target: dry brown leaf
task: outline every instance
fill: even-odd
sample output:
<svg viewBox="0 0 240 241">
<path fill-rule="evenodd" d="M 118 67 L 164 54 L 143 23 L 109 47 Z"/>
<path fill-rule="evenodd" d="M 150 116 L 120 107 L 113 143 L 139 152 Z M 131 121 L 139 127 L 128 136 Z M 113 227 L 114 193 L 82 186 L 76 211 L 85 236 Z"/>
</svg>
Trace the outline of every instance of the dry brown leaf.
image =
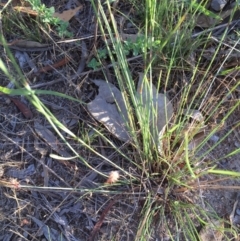
<svg viewBox="0 0 240 241">
<path fill-rule="evenodd" d="M 32 16 L 36 16 L 39 14 L 36 11 L 32 10 L 33 9 L 29 6 L 26 6 L 27 3 L 27 5 L 31 5 L 26 2 L 25 0 L 24 4 L 25 6 L 20 6 L 22 3 L 19 1 L 11 1 L 11 5 L 13 6 L 13 9 L 19 12 L 25 13 Z M 4 6 L 3 7 L 7 4 L 5 3 L 0 3 L 0 6 Z"/>
<path fill-rule="evenodd" d="M 199 236 L 199 237 L 201 241 L 221 241 L 223 238 L 224 234 L 223 230 L 224 228 L 224 224 L 223 220 L 210 220 L 204 228 L 200 231 Z"/>
<path fill-rule="evenodd" d="M 38 42 L 34 41 L 22 40 L 16 40 L 8 44 L 10 46 L 15 46 L 21 48 L 44 48 L 50 46 L 47 44 L 42 44 Z"/>
<path fill-rule="evenodd" d="M 76 8 L 64 11 L 61 13 L 57 13 L 57 12 L 52 15 L 55 17 L 57 17 L 63 21 L 67 22 L 71 20 L 71 18 L 75 16 L 78 11 L 84 7 L 81 5 L 77 7 Z"/>
<path fill-rule="evenodd" d="M 91 81 L 96 84 L 99 88 L 98 90 L 98 94 L 93 101 L 87 104 L 87 108 L 94 118 L 100 122 L 114 135 L 119 139 L 123 141 L 130 141 L 130 137 L 127 130 L 126 125 L 129 121 L 126 107 L 124 101 L 123 96 L 119 89 L 114 86 L 114 85 L 103 80 L 96 80 Z"/>
<path fill-rule="evenodd" d="M 202 114 L 199 110 L 191 109 L 184 109 L 183 112 L 183 114 L 190 117 L 194 120 L 200 123 L 203 123 L 204 122 L 204 118 Z"/>
<path fill-rule="evenodd" d="M 53 48 L 53 45 L 43 44 L 39 43 L 39 42 L 24 40 L 16 40 L 10 43 L 7 43 L 7 46 L 12 49 L 20 51 L 29 52 L 45 51 L 49 50 Z M 2 45 L 1 42 L 0 45 Z"/>
<path fill-rule="evenodd" d="M 37 75 L 35 74 L 45 73 L 51 70 L 53 70 L 57 68 L 61 67 L 67 64 L 68 62 L 69 64 L 70 58 L 66 56 L 64 58 L 57 62 L 52 65 L 48 65 L 41 68 L 35 73 L 33 74 Z"/>
<path fill-rule="evenodd" d="M 20 101 L 19 99 L 8 96 L 7 96 L 18 108 L 27 119 L 31 119 L 33 118 L 33 114 L 29 108 L 28 109 L 27 105 Z"/>
<path fill-rule="evenodd" d="M 15 6 L 14 9 L 15 10 L 19 12 L 25 13 L 31 16 L 32 16 L 36 17 L 38 14 L 34 9 L 33 11 L 31 7 L 17 6 Z"/>
<path fill-rule="evenodd" d="M 66 22 L 70 21 L 71 19 L 77 12 L 78 11 L 83 8 L 83 5 L 81 5 L 77 7 L 76 8 L 67 10 L 60 13 L 57 12 L 53 14 L 53 17 L 56 17 Z M 31 9 L 33 8 L 26 6 L 14 6 L 13 9 L 19 12 L 25 13 L 32 16 L 36 17 L 38 14 L 38 12 L 34 10 Z M 6 4 L 1 3 L 0 5 L 4 6 Z"/>
<path fill-rule="evenodd" d="M 207 132 L 203 131 L 201 132 L 200 132 L 195 135 L 194 136 L 190 142 L 189 142 L 188 146 L 188 150 L 191 151 L 196 149 L 202 142 L 205 138 L 206 137 L 206 133 Z"/>
<path fill-rule="evenodd" d="M 198 26 L 204 28 L 212 27 L 217 24 L 221 23 L 223 19 L 225 19 L 227 17 L 231 15 L 232 9 L 230 10 L 224 11 L 218 14 L 222 19 L 222 20 L 217 19 L 214 18 L 210 16 L 207 16 L 203 14 L 201 14 L 197 17 L 196 22 L 196 26 Z"/>
</svg>

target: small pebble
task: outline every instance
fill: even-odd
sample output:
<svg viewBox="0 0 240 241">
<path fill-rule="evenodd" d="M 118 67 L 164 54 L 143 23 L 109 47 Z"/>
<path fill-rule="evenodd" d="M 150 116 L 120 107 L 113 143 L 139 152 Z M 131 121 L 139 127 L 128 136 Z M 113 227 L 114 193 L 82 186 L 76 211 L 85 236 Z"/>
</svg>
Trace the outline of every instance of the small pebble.
<svg viewBox="0 0 240 241">
<path fill-rule="evenodd" d="M 235 215 L 233 219 L 233 224 L 235 225 L 239 225 L 240 223 L 240 216 L 239 215 Z"/>
<path fill-rule="evenodd" d="M 240 148 L 240 143 L 236 141 L 235 140 L 234 145 L 238 148 Z"/>
<path fill-rule="evenodd" d="M 28 233 L 29 232 L 25 231 L 24 230 L 23 235 L 26 239 L 28 237 Z"/>
<path fill-rule="evenodd" d="M 219 139 L 220 138 L 216 135 L 212 135 L 210 138 L 210 140 L 214 142 L 215 144 Z"/>
<path fill-rule="evenodd" d="M 237 216 L 238 214 L 240 217 L 240 209 L 236 209 Z"/>
<path fill-rule="evenodd" d="M 216 11 L 221 11 L 225 6 L 227 2 L 224 0 L 212 0 L 211 5 L 212 9 Z"/>
</svg>

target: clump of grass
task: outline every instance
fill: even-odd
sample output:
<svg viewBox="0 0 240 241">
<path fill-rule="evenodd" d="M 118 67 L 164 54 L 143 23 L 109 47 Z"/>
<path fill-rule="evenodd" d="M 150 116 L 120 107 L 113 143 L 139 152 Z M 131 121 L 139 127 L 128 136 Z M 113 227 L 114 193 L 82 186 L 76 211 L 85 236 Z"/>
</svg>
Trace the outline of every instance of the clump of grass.
<svg viewBox="0 0 240 241">
<path fill-rule="evenodd" d="M 203 166 L 200 172 L 197 163 L 202 162 L 204 156 L 223 141 L 229 135 L 231 131 L 211 148 L 199 156 L 198 153 L 210 138 L 239 106 L 239 101 L 231 106 L 221 121 L 214 128 L 210 129 L 208 133 L 193 149 L 189 150 L 189 144 L 197 132 L 203 127 L 196 123 L 194 132 L 185 129 L 189 118 L 181 118 L 185 109 L 199 110 L 207 114 L 207 122 L 218 111 L 223 102 L 218 99 L 211 104 L 215 107 L 210 112 L 209 108 L 211 96 L 218 95 L 211 89 L 217 75 L 212 79 L 211 69 L 214 65 L 215 55 L 206 70 L 202 73 L 202 58 L 201 54 L 194 64 L 187 64 L 189 58 L 202 43 L 201 39 L 193 39 L 191 35 L 194 25 L 194 20 L 199 12 L 209 14 L 205 8 L 195 2 L 157 1 L 146 1 L 144 35 L 145 33 L 145 49 L 142 54 L 145 62 L 145 73 L 151 83 L 155 83 L 158 87 L 166 90 L 173 85 L 173 73 L 190 73 L 188 84 L 179 87 L 180 94 L 178 98 L 175 115 L 168 127 L 163 138 L 166 143 L 165 153 L 159 154 L 158 149 L 150 146 L 151 140 L 148 115 L 143 112 L 142 105 L 135 96 L 135 84 L 127 60 L 124 44 L 116 37 L 120 35 L 109 1 L 106 5 L 110 15 L 106 15 L 105 7 L 98 1 L 98 10 L 100 14 L 99 25 L 103 35 L 107 34 L 113 44 L 112 49 L 106 44 L 112 63 L 117 63 L 114 67 L 114 71 L 121 90 L 125 94 L 125 101 L 129 109 L 130 128 L 136 150 L 137 159 L 140 164 L 140 171 L 145 177 L 158 184 L 159 189 L 167 183 L 163 202 L 157 203 L 157 193 L 147 196 L 142 213 L 142 217 L 137 235 L 136 240 L 144 240 L 152 234 L 151 225 L 155 216 L 159 217 L 159 222 L 163 222 L 167 226 L 164 216 L 171 213 L 173 222 L 176 226 L 173 230 L 169 230 L 169 235 L 174 229 L 176 234 L 171 234 L 171 239 L 176 240 L 183 236 L 187 240 L 197 240 L 198 233 L 190 215 L 200 213 L 202 218 L 195 218 L 199 224 L 204 220 L 208 220 L 211 216 L 197 204 L 189 204 L 187 198 L 180 201 L 172 196 L 178 188 L 185 187 L 181 190 L 193 190 L 192 184 L 202 176 L 208 173 L 227 175 L 231 178 L 240 174 L 238 173 L 215 170 L 215 162 L 210 166 Z M 228 94 L 232 93 L 237 87 L 239 83 L 231 84 Z M 203 41 L 210 42 L 210 35 Z M 155 66 L 157 61 L 163 62 L 159 66 Z M 222 48 L 220 42 L 216 49 Z M 140 131 L 141 138 L 136 134 Z M 111 26 L 107 23 L 110 19 Z M 154 74 L 158 76 L 156 81 Z M 235 150 L 230 154 L 236 154 Z M 111 54 L 114 50 L 116 55 Z M 148 42 L 150 37 L 152 41 Z"/>
<path fill-rule="evenodd" d="M 127 107 L 130 122 L 127 123 L 132 139 L 131 147 L 134 151 L 134 156 L 130 156 L 118 149 L 111 139 L 105 136 L 95 127 L 95 135 L 99 136 L 122 157 L 137 169 L 138 175 L 134 175 L 129 171 L 119 166 L 91 147 L 91 141 L 80 138 L 64 126 L 41 102 L 38 97 L 39 94 L 52 94 L 76 100 L 63 94 L 44 91 L 32 91 L 19 70 L 21 81 L 16 83 L 18 89 L 10 91 L 4 87 L 0 89 L 3 93 L 25 95 L 38 111 L 45 116 L 56 132 L 81 162 L 89 168 L 94 170 L 83 156 L 79 155 L 76 151 L 67 141 L 62 132 L 66 133 L 80 144 L 101 158 L 107 163 L 123 173 L 126 179 L 123 185 L 128 185 L 133 183 L 146 192 L 142 206 L 142 211 L 138 229 L 135 240 L 146 240 L 154 236 L 154 227 L 160 227 L 165 229 L 164 233 L 174 240 L 198 240 L 198 231 L 196 226 L 205 224 L 213 215 L 215 219 L 220 219 L 214 212 L 209 213 L 198 203 L 190 202 L 184 192 L 196 189 L 196 181 L 207 174 L 215 174 L 226 175 L 230 178 L 240 175 L 237 173 L 215 169 L 215 162 L 208 165 L 204 164 L 202 160 L 209 152 L 223 141 L 232 132 L 230 131 L 210 149 L 202 149 L 210 138 L 239 106 L 239 101 L 232 105 L 221 120 L 214 128 L 210 128 L 207 135 L 192 149 L 188 148 L 194 137 L 203 126 L 197 122 L 191 121 L 184 114 L 184 109 L 198 109 L 209 116 L 205 120 L 210 120 L 224 102 L 224 98 L 218 99 L 217 94 L 212 89 L 215 79 L 219 72 L 218 70 L 212 79 L 211 69 L 214 65 L 215 54 L 205 70 L 202 64 L 203 53 L 199 55 L 195 63 L 184 66 L 189 62 L 188 58 L 194 51 L 196 47 L 202 44 L 201 39 L 191 39 L 191 32 L 194 26 L 194 18 L 198 11 L 198 3 L 167 1 L 147 0 L 145 4 L 145 25 L 142 31 L 144 38 L 141 42 L 142 56 L 145 68 L 143 70 L 146 83 L 155 84 L 157 88 L 167 92 L 174 84 L 173 76 L 189 73 L 190 77 L 185 83 L 178 87 L 178 95 L 171 100 L 175 103 L 175 112 L 164 133 L 161 137 L 161 141 L 164 142 L 164 149 L 160 154 L 158 146 L 153 144 L 149 123 L 150 116 L 140 98 L 136 98 L 136 84 L 128 64 L 126 54 L 126 46 L 120 41 L 118 28 L 109 0 L 103 5 L 99 0 L 96 7 L 94 0 L 92 4 L 98 17 L 99 28 L 103 36 L 110 39 L 112 46 L 105 42 L 107 53 L 112 63 L 118 86 L 124 94 L 124 100 Z M 14 82 L 14 77 L 10 75 L 1 61 L 0 66 L 3 72 Z M 232 85 L 225 93 L 225 97 L 232 93 L 237 87 L 238 83 Z M 107 193 L 103 185 L 97 190 L 91 192 Z M 225 154 L 228 156 L 236 154 L 238 150 Z M 216 100 L 212 103 L 209 98 L 216 95 Z M 193 126 L 195 130 L 191 132 L 187 125 Z M 149 103 L 148 108 L 155 108 L 153 104 Z M 101 171 L 95 170 L 99 174 L 106 177 Z M 187 21 L 190 14 L 192 21 Z M 216 49 L 222 47 L 220 42 Z M 9 52 L 10 60 L 14 61 Z M 204 8 L 199 7 L 202 13 Z M 209 41 L 210 36 L 204 40 Z M 164 62 L 158 65 L 158 61 Z M 210 104 L 213 108 L 209 109 Z M 202 167 L 199 163 L 203 163 Z"/>
<path fill-rule="evenodd" d="M 37 21 L 32 18 L 29 18 L 27 22 L 26 19 L 26 15 L 24 18 L 23 14 L 13 10 L 8 10 L 10 11 L 4 11 L 2 15 L 2 26 L 4 30 L 4 33 L 6 37 L 10 36 L 12 38 L 22 38 L 23 35 L 26 39 L 30 39 L 32 40 L 41 42 L 43 40 L 44 36 L 41 30 L 41 26 Z"/>
</svg>

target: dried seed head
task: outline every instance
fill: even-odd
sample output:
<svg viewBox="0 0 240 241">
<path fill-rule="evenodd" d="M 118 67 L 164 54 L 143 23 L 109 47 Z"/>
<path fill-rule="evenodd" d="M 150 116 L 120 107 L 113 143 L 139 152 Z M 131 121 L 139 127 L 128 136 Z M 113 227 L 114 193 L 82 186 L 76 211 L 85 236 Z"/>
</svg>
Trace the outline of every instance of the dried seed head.
<svg viewBox="0 0 240 241">
<path fill-rule="evenodd" d="M 111 171 L 109 174 L 108 178 L 106 182 L 108 184 L 112 184 L 116 182 L 117 182 L 120 177 L 119 172 L 117 171 Z"/>
</svg>

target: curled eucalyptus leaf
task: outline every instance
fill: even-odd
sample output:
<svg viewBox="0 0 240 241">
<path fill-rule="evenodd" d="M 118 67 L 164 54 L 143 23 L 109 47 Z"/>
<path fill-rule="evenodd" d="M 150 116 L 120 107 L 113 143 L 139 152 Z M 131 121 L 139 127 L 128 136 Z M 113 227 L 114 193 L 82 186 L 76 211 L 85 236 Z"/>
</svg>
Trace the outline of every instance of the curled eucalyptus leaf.
<svg viewBox="0 0 240 241">
<path fill-rule="evenodd" d="M 91 81 L 98 86 L 98 94 L 93 101 L 87 104 L 88 111 L 91 113 L 94 118 L 100 122 L 115 136 L 119 139 L 126 142 L 130 141 L 130 137 L 126 125 L 129 121 L 127 111 L 124 100 L 123 95 L 118 88 L 114 86 L 114 85 L 103 80 L 96 79 Z"/>
<path fill-rule="evenodd" d="M 173 114 L 173 107 L 171 102 L 170 102 L 165 94 L 158 93 L 158 92 L 155 86 L 149 80 L 145 78 L 143 73 L 139 73 L 139 80 L 137 90 L 137 97 L 139 100 L 140 104 L 142 107 L 143 114 L 147 115 L 149 125 L 149 129 L 151 133 L 152 137 L 153 140 L 156 146 L 161 146 L 161 140 L 160 140 L 163 135 L 162 129 L 163 131 L 163 129 L 168 123 Z"/>
</svg>

